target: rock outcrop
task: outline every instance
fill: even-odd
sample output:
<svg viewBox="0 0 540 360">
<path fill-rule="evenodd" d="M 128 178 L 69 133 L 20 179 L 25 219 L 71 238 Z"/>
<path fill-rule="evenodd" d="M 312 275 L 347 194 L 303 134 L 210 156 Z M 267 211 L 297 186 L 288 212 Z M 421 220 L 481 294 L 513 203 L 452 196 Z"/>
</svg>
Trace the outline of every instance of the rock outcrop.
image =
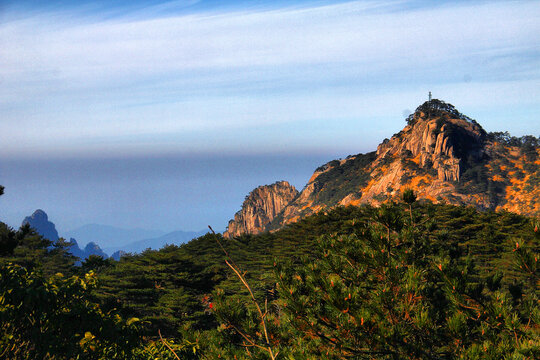
<svg viewBox="0 0 540 360">
<path fill-rule="evenodd" d="M 417 158 L 421 167 L 431 167 L 436 171 L 438 180 L 445 181 L 459 181 L 464 162 L 467 156 L 471 156 L 476 160 L 481 159 L 483 155 L 483 146 L 487 134 L 477 123 L 466 117 L 461 115 L 452 116 L 451 112 L 441 112 L 434 118 L 419 109 L 414 115 L 408 126 L 390 140 L 380 145 L 377 150 L 377 156 L 382 159 L 387 156 L 397 157 L 402 155 Z"/>
<path fill-rule="evenodd" d="M 528 215 L 540 215 L 540 140 L 532 136 L 517 138 L 511 137 L 506 133 L 488 133 L 474 120 L 460 113 L 451 104 L 435 99 L 422 104 L 408 118 L 406 127 L 390 139 L 385 139 L 374 152 L 350 156 L 345 159 L 332 161 L 318 168 L 300 194 L 294 197 L 266 227 L 258 219 L 253 209 L 244 212 L 244 207 L 238 218 L 244 225 L 238 233 L 256 233 L 266 230 L 273 230 L 325 209 L 340 206 L 369 204 L 376 205 L 389 200 L 397 200 L 404 188 L 416 191 L 418 199 L 460 205 L 472 205 L 479 209 L 506 210 Z M 256 208 L 265 208 L 265 199 L 261 198 Z M 236 229 L 236 216 L 232 229 Z"/>
<path fill-rule="evenodd" d="M 253 190 L 246 198 L 240 211 L 235 214 L 234 219 L 229 222 L 227 230 L 222 234 L 227 238 L 237 236 L 245 233 L 256 234 L 265 231 L 266 227 L 276 216 L 288 204 L 298 195 L 298 191 L 286 181 L 281 181 L 270 185 L 261 186 Z"/>
</svg>

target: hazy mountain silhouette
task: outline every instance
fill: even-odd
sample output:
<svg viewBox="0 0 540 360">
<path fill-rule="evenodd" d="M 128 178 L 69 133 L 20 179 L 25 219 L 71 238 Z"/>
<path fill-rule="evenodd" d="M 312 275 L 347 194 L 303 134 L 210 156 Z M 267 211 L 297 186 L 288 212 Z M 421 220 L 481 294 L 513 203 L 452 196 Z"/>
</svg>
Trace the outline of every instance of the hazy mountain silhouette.
<svg viewBox="0 0 540 360">
<path fill-rule="evenodd" d="M 155 250 L 159 249 L 168 244 L 180 245 L 205 234 L 208 231 L 202 230 L 200 231 L 177 231 L 171 232 L 159 237 L 140 240 L 119 247 L 103 248 L 109 254 L 115 253 L 121 250 L 128 253 L 139 253 L 149 248 Z"/>
<path fill-rule="evenodd" d="M 120 247 L 125 244 L 129 244 L 140 240 L 158 237 L 167 233 L 160 230 L 150 230 L 137 228 L 131 229 L 125 229 L 107 225 L 95 224 L 88 224 L 72 230 L 71 230 L 66 233 L 66 237 L 75 238 L 82 244 L 86 244 L 93 241 L 103 247 L 111 248 L 114 247 Z"/>
<path fill-rule="evenodd" d="M 23 220 L 22 225 L 29 225 L 39 234 L 45 238 L 54 242 L 59 241 L 59 236 L 54 223 L 48 220 L 48 215 L 42 210 L 38 208 L 32 215 L 27 217 Z M 86 245 L 84 249 L 81 249 L 76 239 L 72 237 L 68 242 L 71 246 L 68 251 L 82 260 L 87 258 L 91 255 L 97 255 L 106 258 L 109 256 L 95 243 L 91 242 Z"/>
<path fill-rule="evenodd" d="M 25 217 L 21 225 L 29 225 L 45 238 L 51 241 L 55 242 L 60 238 L 54 224 L 48 220 L 48 216 L 42 209 L 38 209 L 30 216 Z"/>
</svg>

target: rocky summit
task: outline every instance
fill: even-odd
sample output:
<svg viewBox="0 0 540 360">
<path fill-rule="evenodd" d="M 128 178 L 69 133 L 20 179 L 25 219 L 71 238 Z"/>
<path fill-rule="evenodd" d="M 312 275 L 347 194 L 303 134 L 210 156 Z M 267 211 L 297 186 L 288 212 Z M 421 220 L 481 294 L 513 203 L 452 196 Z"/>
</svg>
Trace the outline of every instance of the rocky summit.
<svg viewBox="0 0 540 360">
<path fill-rule="evenodd" d="M 341 160 L 334 160 L 318 168 L 300 193 L 290 192 L 287 196 L 275 195 L 269 196 L 271 187 L 258 187 L 246 199 L 241 210 L 229 224 L 227 236 L 278 229 L 285 225 L 322 210 L 340 206 L 369 204 L 374 205 L 397 199 L 404 189 L 413 189 L 420 200 L 459 205 L 470 205 L 482 210 L 504 210 L 532 216 L 540 214 L 540 140 L 533 136 L 513 137 L 506 133 L 487 133 L 476 121 L 461 113 L 452 105 L 436 99 L 423 103 L 407 119 L 407 124 L 402 131 L 383 141 L 375 151 L 365 154 L 353 155 Z M 277 197 L 280 206 L 274 206 Z"/>
</svg>

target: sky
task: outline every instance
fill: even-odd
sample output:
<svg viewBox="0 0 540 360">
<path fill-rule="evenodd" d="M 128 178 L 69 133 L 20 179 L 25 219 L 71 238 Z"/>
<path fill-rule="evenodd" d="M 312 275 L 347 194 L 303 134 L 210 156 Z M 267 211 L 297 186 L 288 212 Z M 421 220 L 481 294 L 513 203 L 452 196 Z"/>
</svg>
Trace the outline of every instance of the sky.
<svg viewBox="0 0 540 360">
<path fill-rule="evenodd" d="M 204 1 L 76 1 L 0 0 L 0 167 L 0 181 L 7 189 L 0 201 L 0 218 L 14 225 L 21 214 L 40 206 L 56 215 L 57 221 L 67 230 L 83 223 L 114 222 L 129 227 L 139 224 L 152 228 L 198 230 L 210 219 L 224 228 L 252 184 L 288 179 L 301 189 L 319 162 L 371 150 L 404 126 L 404 118 L 426 99 L 428 91 L 477 121 L 488 131 L 508 131 L 513 135 L 540 134 L 540 1 L 532 1 Z M 129 191 L 136 189 L 126 168 L 141 166 L 136 178 L 161 169 L 169 160 L 200 170 L 164 173 L 173 184 L 175 177 L 185 179 L 174 185 L 154 189 L 149 201 L 157 202 L 182 186 L 185 195 L 174 210 L 185 220 L 159 219 L 159 203 L 146 216 L 141 202 L 129 201 Z M 229 180 L 211 182 L 199 198 L 204 209 L 193 214 L 181 201 L 194 194 L 199 171 L 224 168 L 223 163 L 243 174 L 234 181 L 234 172 L 223 176 Z M 73 168 L 93 173 L 98 191 L 116 181 L 105 203 L 90 192 L 66 208 L 61 188 L 72 194 L 85 191 Z M 225 183 L 231 198 L 221 198 L 219 206 L 212 200 Z M 140 213 L 132 220 L 103 214 L 132 214 L 135 203 Z M 205 219 L 203 214 L 212 210 L 218 213 Z M 50 171 L 62 171 L 51 178 Z M 173 209 L 163 206 L 162 214 Z M 148 176 L 148 184 L 158 180 Z"/>
</svg>

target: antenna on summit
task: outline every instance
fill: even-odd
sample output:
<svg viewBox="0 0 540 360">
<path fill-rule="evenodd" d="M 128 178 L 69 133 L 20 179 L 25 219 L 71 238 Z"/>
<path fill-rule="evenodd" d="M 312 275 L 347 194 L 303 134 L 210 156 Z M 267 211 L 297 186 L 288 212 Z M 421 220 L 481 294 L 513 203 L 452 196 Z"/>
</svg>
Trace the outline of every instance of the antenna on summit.
<svg viewBox="0 0 540 360">
<path fill-rule="evenodd" d="M 432 98 L 432 94 L 430 90 L 428 96 L 429 102 L 431 102 Z"/>
</svg>

